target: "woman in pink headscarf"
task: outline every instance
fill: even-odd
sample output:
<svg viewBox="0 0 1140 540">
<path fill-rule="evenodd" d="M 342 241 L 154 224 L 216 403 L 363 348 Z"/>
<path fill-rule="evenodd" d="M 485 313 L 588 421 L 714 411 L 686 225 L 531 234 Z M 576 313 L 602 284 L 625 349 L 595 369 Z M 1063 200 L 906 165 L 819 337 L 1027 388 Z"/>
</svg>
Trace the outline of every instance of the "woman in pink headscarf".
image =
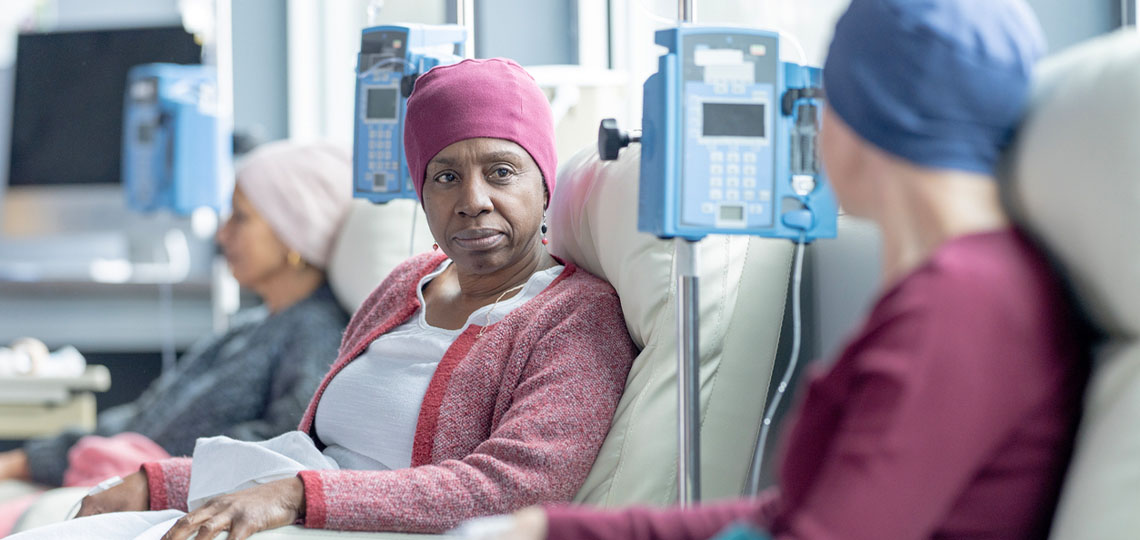
<svg viewBox="0 0 1140 540">
<path fill-rule="evenodd" d="M 255 445 L 217 438 L 198 441 L 193 458 L 149 463 L 119 486 L 85 500 L 80 516 L 109 512 L 176 509 L 132 514 L 153 526 L 170 529 L 165 538 L 206 540 L 224 531 L 239 540 L 255 532 L 296 522 L 315 528 L 441 532 L 470 517 L 506 512 L 540 501 L 569 501 L 584 481 L 609 428 L 635 352 L 614 290 L 605 282 L 551 256 L 545 249 L 544 213 L 555 184 L 556 159 L 552 117 L 545 97 L 530 75 L 510 60 L 470 60 L 429 71 L 417 81 L 406 112 L 405 156 L 437 247 L 398 266 L 356 313 L 346 331 L 339 356 L 309 406 L 298 431 Z M 115 514 L 82 519 L 90 531 Z"/>
</svg>

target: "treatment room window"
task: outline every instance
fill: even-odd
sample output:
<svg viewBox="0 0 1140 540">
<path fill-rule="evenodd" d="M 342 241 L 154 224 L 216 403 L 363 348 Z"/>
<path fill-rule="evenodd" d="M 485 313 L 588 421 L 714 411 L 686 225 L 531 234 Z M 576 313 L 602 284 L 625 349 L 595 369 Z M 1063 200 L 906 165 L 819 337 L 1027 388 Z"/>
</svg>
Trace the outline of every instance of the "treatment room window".
<svg viewBox="0 0 1140 540">
<path fill-rule="evenodd" d="M 594 0 L 548 0 L 540 2 L 529 0 L 477 0 L 475 6 L 476 56 L 482 58 L 501 56 L 513 58 L 522 65 L 551 65 L 594 64 L 599 60 L 585 58 L 581 46 L 600 48 L 606 55 L 600 60 L 605 64 L 591 66 L 608 68 L 608 31 L 606 17 L 606 2 Z M 600 12 L 593 16 L 587 11 L 591 4 L 596 4 Z M 449 13 L 449 19 L 454 20 L 453 14 Z"/>
</svg>

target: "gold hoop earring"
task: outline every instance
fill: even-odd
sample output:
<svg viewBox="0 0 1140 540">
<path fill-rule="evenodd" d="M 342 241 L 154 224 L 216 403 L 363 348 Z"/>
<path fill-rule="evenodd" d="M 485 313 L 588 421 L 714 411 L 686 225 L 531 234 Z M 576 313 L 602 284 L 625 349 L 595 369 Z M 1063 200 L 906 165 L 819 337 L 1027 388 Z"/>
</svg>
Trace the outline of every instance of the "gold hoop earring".
<svg viewBox="0 0 1140 540">
<path fill-rule="evenodd" d="M 288 264 L 292 267 L 296 268 L 300 268 L 303 264 L 303 260 L 300 254 L 296 251 L 290 250 L 286 256 L 286 260 Z"/>
</svg>

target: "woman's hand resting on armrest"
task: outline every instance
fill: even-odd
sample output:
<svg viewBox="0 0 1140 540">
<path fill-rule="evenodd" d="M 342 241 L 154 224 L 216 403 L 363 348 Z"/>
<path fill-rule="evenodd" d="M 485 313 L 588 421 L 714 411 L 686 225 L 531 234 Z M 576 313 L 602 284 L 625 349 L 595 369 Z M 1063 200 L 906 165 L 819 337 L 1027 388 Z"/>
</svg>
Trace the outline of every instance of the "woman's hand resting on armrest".
<svg viewBox="0 0 1140 540">
<path fill-rule="evenodd" d="M 146 473 L 140 470 L 126 477 L 121 483 L 101 492 L 84 497 L 79 511 L 76 517 L 82 517 L 115 512 L 142 511 L 149 510 L 149 489 Z"/>
</svg>

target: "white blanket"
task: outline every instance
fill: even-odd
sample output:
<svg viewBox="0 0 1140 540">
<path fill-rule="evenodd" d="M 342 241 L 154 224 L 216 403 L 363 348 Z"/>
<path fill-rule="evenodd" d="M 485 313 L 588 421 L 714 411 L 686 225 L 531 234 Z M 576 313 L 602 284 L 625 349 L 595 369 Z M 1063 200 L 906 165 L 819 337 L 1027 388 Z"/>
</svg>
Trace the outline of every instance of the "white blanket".
<svg viewBox="0 0 1140 540">
<path fill-rule="evenodd" d="M 223 436 L 198 439 L 195 446 L 188 500 L 188 506 L 192 511 L 217 496 L 241 490 L 263 483 L 294 476 L 302 470 L 337 469 L 337 462 L 320 454 L 306 433 L 293 431 L 263 442 L 246 442 L 234 440 Z M 186 513 L 177 510 L 113 513 L 76 519 L 30 530 L 8 538 L 17 540 L 47 540 L 83 538 L 158 540 Z"/>
</svg>

